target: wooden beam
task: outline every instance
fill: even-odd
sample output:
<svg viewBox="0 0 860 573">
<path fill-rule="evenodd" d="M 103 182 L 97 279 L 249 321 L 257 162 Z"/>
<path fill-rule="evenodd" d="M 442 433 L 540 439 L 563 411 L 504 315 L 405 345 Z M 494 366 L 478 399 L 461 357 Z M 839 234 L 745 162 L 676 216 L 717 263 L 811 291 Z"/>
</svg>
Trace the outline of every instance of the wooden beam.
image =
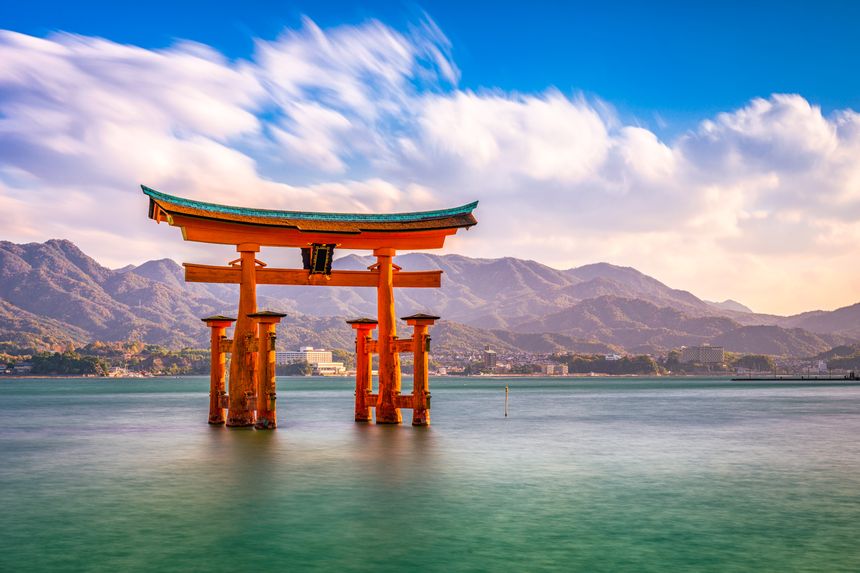
<svg viewBox="0 0 860 573">
<path fill-rule="evenodd" d="M 414 400 L 411 394 L 405 395 L 398 395 L 394 398 L 398 408 L 410 409 L 413 408 Z M 378 400 L 378 393 L 369 393 L 364 396 L 369 408 L 375 408 Z"/>
<path fill-rule="evenodd" d="M 392 352 L 403 353 L 413 353 L 413 341 L 411 337 L 407 339 L 398 339 L 393 343 L 392 348 Z"/>
<path fill-rule="evenodd" d="M 361 287 L 377 287 L 379 271 L 372 271 L 333 270 L 330 276 L 319 274 L 310 275 L 309 271 L 302 269 L 256 268 L 256 284 L 283 285 Z M 239 268 L 184 263 L 186 282 L 218 283 L 240 284 L 241 280 L 241 272 Z M 398 271 L 394 273 L 394 288 L 440 288 L 442 270 L 430 271 Z"/>
<path fill-rule="evenodd" d="M 456 233 L 459 228 L 403 231 L 366 231 L 355 233 L 302 231 L 298 229 L 203 219 L 187 215 L 173 214 L 168 220 L 170 225 L 180 227 L 185 240 L 219 244 L 234 244 L 252 242 L 263 246 L 304 247 L 311 243 L 337 243 L 342 249 L 373 249 L 385 247 L 404 250 L 423 249 L 435 249 L 443 247 L 446 238 Z"/>
<path fill-rule="evenodd" d="M 373 354 L 378 354 L 377 340 L 368 340 L 365 347 L 368 353 Z"/>
</svg>

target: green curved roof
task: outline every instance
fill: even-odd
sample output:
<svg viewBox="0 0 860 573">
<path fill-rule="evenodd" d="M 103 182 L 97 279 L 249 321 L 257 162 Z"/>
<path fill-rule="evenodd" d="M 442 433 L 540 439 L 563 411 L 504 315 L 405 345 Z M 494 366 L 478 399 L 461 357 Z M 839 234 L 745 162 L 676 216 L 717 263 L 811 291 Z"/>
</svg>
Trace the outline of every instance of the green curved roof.
<svg viewBox="0 0 860 573">
<path fill-rule="evenodd" d="M 239 207 L 203 202 L 162 193 L 146 186 L 141 185 L 144 194 L 164 208 L 169 204 L 193 210 L 199 216 L 210 215 L 214 218 L 226 215 L 259 219 L 270 219 L 274 222 L 286 220 L 299 221 L 320 221 L 366 223 L 405 223 L 455 217 L 469 215 L 478 205 L 477 201 L 454 208 L 430 211 L 384 214 L 310 212 L 296 211 L 286 211 Z"/>
</svg>

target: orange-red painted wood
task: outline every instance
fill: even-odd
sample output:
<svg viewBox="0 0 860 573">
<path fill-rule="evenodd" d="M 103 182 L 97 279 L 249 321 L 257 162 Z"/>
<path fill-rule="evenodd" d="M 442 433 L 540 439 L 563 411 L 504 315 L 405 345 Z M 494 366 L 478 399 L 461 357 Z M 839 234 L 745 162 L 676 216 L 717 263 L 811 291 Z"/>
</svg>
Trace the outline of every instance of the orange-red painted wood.
<svg viewBox="0 0 860 573">
<path fill-rule="evenodd" d="M 330 275 L 312 274 L 303 269 L 265 268 L 258 267 L 255 272 L 256 284 L 283 285 L 363 287 L 378 287 L 379 279 L 379 271 L 363 271 L 333 270 Z M 205 265 L 189 263 L 183 263 L 186 282 L 218 283 L 239 284 L 241 280 L 241 269 L 236 267 Z M 429 271 L 398 271 L 393 273 L 393 287 L 398 288 L 440 288 L 442 270 L 431 270 Z"/>
<path fill-rule="evenodd" d="M 258 324 L 257 376 L 256 395 L 256 418 L 255 429 L 275 429 L 277 425 L 276 402 L 276 353 L 275 349 L 276 333 L 276 327 L 283 316 L 277 315 L 262 316 L 259 314 L 252 317 Z"/>
<path fill-rule="evenodd" d="M 395 398 L 400 394 L 401 388 L 400 365 L 399 355 L 394 351 L 394 338 L 396 334 L 396 323 L 393 290 L 393 272 L 392 259 L 394 255 L 394 249 L 379 249 L 373 252 L 377 259 L 379 278 L 377 293 L 378 297 L 378 311 L 379 331 L 377 346 L 379 357 L 379 396 L 376 408 L 376 423 L 395 424 L 402 423 L 402 415 Z"/>
<path fill-rule="evenodd" d="M 222 397 L 226 392 L 226 355 L 224 351 L 222 342 L 226 339 L 226 329 L 232 325 L 232 320 L 219 321 L 215 320 L 205 320 L 211 331 L 210 344 L 210 402 L 208 423 L 215 425 L 225 423 L 225 411 L 222 404 Z"/>
<path fill-rule="evenodd" d="M 180 227 L 184 240 L 210 243 L 235 245 L 248 242 L 266 246 L 293 247 L 305 247 L 312 243 L 336 243 L 340 248 L 368 250 L 382 248 L 394 248 L 403 250 L 432 249 L 444 247 L 445 237 L 456 234 L 457 228 L 415 231 L 387 231 L 351 233 L 327 232 L 306 232 L 296 229 L 210 220 L 183 215 L 173 214 L 168 220 L 170 225 Z"/>
<path fill-rule="evenodd" d="M 372 420 L 370 408 L 376 404 L 369 401 L 369 397 L 372 393 L 372 355 L 368 350 L 368 342 L 372 342 L 371 331 L 376 328 L 376 324 L 368 323 L 352 323 L 353 327 L 356 331 L 356 379 L 355 402 L 355 421 L 367 422 Z"/>
<path fill-rule="evenodd" d="M 248 401 L 248 397 L 254 394 L 256 385 L 254 375 L 256 367 L 252 365 L 250 346 L 256 336 L 254 323 L 248 315 L 256 312 L 256 270 L 255 253 L 260 249 L 252 250 L 253 246 L 243 245 L 247 250 L 240 251 L 241 276 L 238 315 L 234 334 L 230 365 L 229 390 L 229 407 L 227 421 L 227 426 L 252 426 L 255 422 L 255 413 Z"/>
</svg>

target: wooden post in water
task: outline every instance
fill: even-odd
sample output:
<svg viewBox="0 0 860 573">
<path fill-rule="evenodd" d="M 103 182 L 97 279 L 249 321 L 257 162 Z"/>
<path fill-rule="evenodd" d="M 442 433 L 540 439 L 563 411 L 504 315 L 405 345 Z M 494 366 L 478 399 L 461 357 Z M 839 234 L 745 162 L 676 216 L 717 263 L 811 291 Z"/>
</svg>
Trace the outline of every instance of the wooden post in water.
<svg viewBox="0 0 860 573">
<path fill-rule="evenodd" d="M 378 248 L 373 251 L 377 259 L 376 266 L 379 272 L 377 292 L 378 298 L 378 319 L 379 389 L 376 410 L 376 424 L 402 424 L 402 415 L 398 403 L 401 387 L 400 357 L 396 351 L 396 330 L 395 305 L 393 293 L 393 258 L 396 250 L 392 248 Z"/>
<path fill-rule="evenodd" d="M 412 406 L 413 410 L 412 426 L 430 426 L 430 406 L 429 375 L 428 371 L 430 338 L 427 331 L 440 317 L 420 313 L 402 318 L 408 325 L 413 326 L 412 349 L 414 358 Z"/>
<path fill-rule="evenodd" d="M 258 244 L 244 243 L 237 246 L 240 257 L 237 261 L 241 270 L 241 275 L 238 316 L 234 333 L 229 380 L 229 410 L 226 426 L 241 427 L 254 426 L 255 414 L 253 409 L 249 407 L 247 398 L 256 390 L 249 355 L 251 351 L 250 343 L 256 337 L 254 321 L 248 316 L 256 312 L 256 271 L 257 263 L 255 255 L 260 249 Z"/>
<path fill-rule="evenodd" d="M 276 404 L 276 355 L 275 346 L 277 325 L 286 314 L 268 311 L 264 311 L 250 314 L 249 317 L 258 324 L 256 406 L 256 418 L 255 429 L 273 429 L 277 427 Z"/>
<path fill-rule="evenodd" d="M 360 318 L 346 321 L 356 332 L 356 379 L 355 402 L 355 422 L 368 422 L 372 420 L 371 409 L 376 404 L 370 404 L 368 398 L 372 393 L 372 354 L 368 343 L 371 339 L 371 331 L 377 327 L 378 321 L 370 318 Z"/>
<path fill-rule="evenodd" d="M 225 424 L 225 410 L 222 403 L 222 398 L 226 393 L 226 353 L 221 342 L 226 340 L 226 329 L 230 327 L 236 319 L 219 315 L 207 317 L 202 319 L 211 330 L 210 345 L 210 402 L 208 424 Z"/>
</svg>

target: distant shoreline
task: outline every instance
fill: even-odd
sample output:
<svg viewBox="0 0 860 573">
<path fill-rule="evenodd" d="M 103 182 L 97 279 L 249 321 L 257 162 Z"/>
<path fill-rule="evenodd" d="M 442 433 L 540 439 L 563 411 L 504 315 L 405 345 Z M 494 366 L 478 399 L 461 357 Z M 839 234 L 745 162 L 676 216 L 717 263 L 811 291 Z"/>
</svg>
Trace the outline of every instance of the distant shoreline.
<svg viewBox="0 0 860 573">
<path fill-rule="evenodd" d="M 461 378 L 476 379 L 532 379 L 551 380 L 604 378 L 679 379 L 705 379 L 741 382 L 747 381 L 754 382 L 784 381 L 821 382 L 858 382 L 841 376 L 828 377 L 803 377 L 787 375 L 782 375 L 774 377 L 755 377 L 751 378 L 734 376 L 730 374 L 687 374 L 679 375 L 611 374 L 596 374 L 541 375 L 537 374 L 494 374 L 472 375 L 430 375 L 431 379 Z M 22 380 L 55 379 L 137 381 L 151 379 L 164 379 L 207 378 L 207 374 L 197 374 L 193 375 L 160 375 L 141 377 L 132 376 L 128 377 L 95 376 L 85 375 L 30 375 L 22 376 L 0 375 L 0 380 Z M 309 378 L 320 380 L 355 380 L 350 376 L 278 376 L 277 379 L 292 378 L 296 379 Z"/>
</svg>

